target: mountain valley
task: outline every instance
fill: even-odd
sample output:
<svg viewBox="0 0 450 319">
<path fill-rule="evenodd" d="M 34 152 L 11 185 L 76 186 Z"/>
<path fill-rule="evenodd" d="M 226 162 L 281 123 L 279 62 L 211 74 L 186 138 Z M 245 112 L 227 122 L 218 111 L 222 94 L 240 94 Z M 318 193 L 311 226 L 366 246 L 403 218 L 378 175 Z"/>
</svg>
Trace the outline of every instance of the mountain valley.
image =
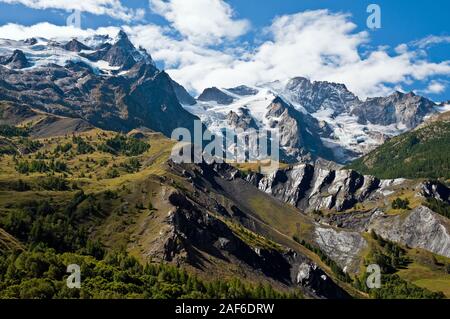
<svg viewBox="0 0 450 319">
<path fill-rule="evenodd" d="M 39 38 L 20 41 L 0 40 L 0 298 L 309 298 L 332 299 L 365 298 L 450 298 L 450 203 L 448 142 L 448 103 L 439 104 L 412 93 L 395 92 L 387 97 L 360 99 L 343 85 L 297 77 L 287 81 L 229 88 L 207 88 L 196 98 L 166 73 L 158 69 L 148 53 L 132 44 L 122 30 L 115 39 L 104 36 L 69 40 L 64 43 Z M 254 163 L 223 162 L 219 160 L 197 163 L 177 163 L 170 158 L 176 141 L 169 139 L 174 129 L 184 127 L 193 133 L 194 121 L 199 119 L 211 133 L 221 134 L 225 131 L 260 129 L 280 132 L 280 167 L 269 174 L 261 174 L 262 159 Z M 73 292 L 65 287 L 65 264 L 82 264 L 84 288 Z M 369 289 L 366 284 L 368 265 L 381 265 L 383 286 L 378 289 Z"/>
</svg>

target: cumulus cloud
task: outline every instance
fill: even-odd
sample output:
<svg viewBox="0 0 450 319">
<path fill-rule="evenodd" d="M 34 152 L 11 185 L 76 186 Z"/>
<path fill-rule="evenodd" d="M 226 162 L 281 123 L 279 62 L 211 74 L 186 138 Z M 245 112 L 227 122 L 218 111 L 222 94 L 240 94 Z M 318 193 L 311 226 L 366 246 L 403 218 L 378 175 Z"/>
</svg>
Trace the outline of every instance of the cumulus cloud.
<svg viewBox="0 0 450 319">
<path fill-rule="evenodd" d="M 247 20 L 241 19 L 234 19 L 234 12 L 230 5 L 222 0 L 149 0 L 150 6 L 153 11 L 163 16 L 179 33 L 190 41 L 202 45 L 215 44 L 220 43 L 223 39 L 229 40 L 240 36 L 248 31 L 250 24 Z"/>
<path fill-rule="evenodd" d="M 97 15 L 107 15 L 113 18 L 131 22 L 132 19 L 142 19 L 145 13 L 143 9 L 134 10 L 123 6 L 120 0 L 83 0 L 79 1 L 69 0 L 0 0 L 0 2 L 11 4 L 21 4 L 34 9 L 51 9 L 74 10 L 79 10 L 83 12 L 86 12 Z"/>
<path fill-rule="evenodd" d="M 339 13 L 332 13 L 326 10 L 315 10 L 277 17 L 266 30 L 270 38 L 252 50 L 244 53 L 231 49 L 224 52 L 199 51 L 188 59 L 177 60 L 172 70 L 169 63 L 169 73 L 183 84 L 197 91 L 212 85 L 224 87 L 241 84 L 253 84 L 278 80 L 282 81 L 295 76 L 306 76 L 313 80 L 323 80 L 344 83 L 354 92 L 363 98 L 373 96 L 388 94 L 396 87 L 414 80 L 422 80 L 437 74 L 450 75 L 450 62 L 433 63 L 423 59 L 413 51 L 409 51 L 407 46 L 403 46 L 395 55 L 390 55 L 385 48 L 381 47 L 362 57 L 359 49 L 370 41 L 368 32 L 355 32 L 356 25 L 350 21 L 350 15 Z"/>
<path fill-rule="evenodd" d="M 425 93 L 432 94 L 439 94 L 445 91 L 446 87 L 446 84 L 442 82 L 436 80 L 432 80 L 434 81 L 431 81 L 425 91 Z"/>
</svg>

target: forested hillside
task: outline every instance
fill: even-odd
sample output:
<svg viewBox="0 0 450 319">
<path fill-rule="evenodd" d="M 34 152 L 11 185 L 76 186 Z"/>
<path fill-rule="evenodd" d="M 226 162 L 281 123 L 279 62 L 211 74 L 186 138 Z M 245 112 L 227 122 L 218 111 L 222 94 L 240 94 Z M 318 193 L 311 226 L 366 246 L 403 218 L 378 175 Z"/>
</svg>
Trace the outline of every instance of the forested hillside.
<svg viewBox="0 0 450 319">
<path fill-rule="evenodd" d="M 450 154 L 449 150 L 450 140 L 450 122 L 446 121 L 437 121 L 418 129 L 394 138 L 379 147 L 367 155 L 356 160 L 347 167 L 353 169 L 366 174 L 374 175 L 380 178 L 390 179 L 395 178 L 450 178 Z"/>
</svg>

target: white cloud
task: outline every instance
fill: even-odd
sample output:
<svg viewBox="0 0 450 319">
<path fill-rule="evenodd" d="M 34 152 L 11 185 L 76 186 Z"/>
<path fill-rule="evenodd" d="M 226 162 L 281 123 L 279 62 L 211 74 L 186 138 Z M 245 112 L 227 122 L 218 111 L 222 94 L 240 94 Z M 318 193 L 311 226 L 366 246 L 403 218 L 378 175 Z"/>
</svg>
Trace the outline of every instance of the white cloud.
<svg viewBox="0 0 450 319">
<path fill-rule="evenodd" d="M 439 36 L 431 35 L 429 36 L 424 38 L 417 41 L 413 42 L 413 45 L 423 49 L 429 47 L 433 45 L 444 43 L 450 43 L 450 36 Z"/>
<path fill-rule="evenodd" d="M 119 30 L 117 27 L 110 27 L 95 29 L 80 29 L 73 26 L 59 26 L 45 22 L 29 26 L 25 26 L 12 23 L 0 26 L 0 38 L 4 39 L 19 40 L 26 39 L 32 37 L 40 37 L 48 39 L 61 40 L 69 39 L 79 37 L 87 37 L 96 34 L 96 33 L 101 34 L 116 35 Z"/>
<path fill-rule="evenodd" d="M 434 80 L 430 82 L 426 90 L 425 89 L 425 93 L 434 94 L 439 94 L 445 91 L 446 87 L 446 84 L 442 82 L 436 81 L 438 80 Z"/>
<path fill-rule="evenodd" d="M 80 1 L 72 0 L 0 0 L 0 2 L 11 4 L 21 4 L 34 9 L 47 9 L 78 10 L 97 15 L 107 15 L 114 18 L 126 21 L 130 21 L 133 19 L 139 20 L 143 18 L 145 11 L 141 9 L 134 10 L 123 6 L 120 0 L 78 0 Z"/>
<path fill-rule="evenodd" d="M 225 53 L 219 52 L 212 53 L 198 50 L 198 54 L 189 59 L 178 60 L 173 69 L 167 70 L 173 77 L 191 89 L 198 91 L 213 85 L 225 87 L 242 84 L 253 84 L 278 80 L 284 80 L 296 76 L 305 76 L 315 80 L 324 80 L 345 83 L 348 88 L 363 98 L 391 93 L 392 87 L 410 83 L 411 79 L 422 80 L 437 74 L 450 75 L 450 62 L 432 63 L 421 58 L 404 46 L 393 56 L 388 54 L 385 48 L 379 48 L 363 57 L 358 50 L 370 40 L 366 32 L 355 33 L 356 26 L 351 22 L 348 15 L 339 13 L 333 14 L 326 10 L 315 10 L 277 17 L 266 30 L 272 38 L 251 51 L 245 53 L 229 50 Z"/>
<path fill-rule="evenodd" d="M 233 10 L 229 4 L 222 0 L 149 0 L 150 6 L 152 10 L 161 15 L 182 35 L 190 41 L 201 45 L 210 44 L 216 44 L 225 39 L 229 40 L 240 36 L 248 31 L 250 24 L 246 19 L 235 20 Z"/>
</svg>

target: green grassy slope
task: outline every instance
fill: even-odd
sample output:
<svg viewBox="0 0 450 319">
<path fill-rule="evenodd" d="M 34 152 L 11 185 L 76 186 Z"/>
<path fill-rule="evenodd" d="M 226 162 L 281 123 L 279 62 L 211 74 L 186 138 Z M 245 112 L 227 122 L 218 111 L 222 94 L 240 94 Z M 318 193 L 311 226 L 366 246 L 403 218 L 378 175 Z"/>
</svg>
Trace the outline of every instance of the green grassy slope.
<svg viewBox="0 0 450 319">
<path fill-rule="evenodd" d="M 189 187 L 188 182 L 170 173 L 167 164 L 173 142 L 157 133 L 146 133 L 144 137 L 136 139 L 96 129 L 74 136 L 70 135 L 36 140 L 17 134 L 13 127 L 5 127 L 3 137 L 11 146 L 11 152 L 0 155 L 0 298 L 243 298 L 302 297 L 292 290 L 282 289 L 261 277 L 245 275 L 241 266 L 229 264 L 219 260 L 210 260 L 211 269 L 204 273 L 195 272 L 192 267 L 161 265 L 159 260 L 151 261 L 146 255 L 167 225 L 167 213 L 171 208 L 162 199 L 165 192 L 177 187 Z M 80 264 L 88 273 L 80 291 L 71 291 L 65 288 L 65 266 L 68 262 Z M 272 244 L 230 223 L 234 232 L 247 241 L 256 239 L 255 245 L 268 246 Z M 35 148 L 22 152 L 24 141 L 37 143 Z M 20 266 L 24 263 L 31 265 L 29 271 Z"/>
</svg>

